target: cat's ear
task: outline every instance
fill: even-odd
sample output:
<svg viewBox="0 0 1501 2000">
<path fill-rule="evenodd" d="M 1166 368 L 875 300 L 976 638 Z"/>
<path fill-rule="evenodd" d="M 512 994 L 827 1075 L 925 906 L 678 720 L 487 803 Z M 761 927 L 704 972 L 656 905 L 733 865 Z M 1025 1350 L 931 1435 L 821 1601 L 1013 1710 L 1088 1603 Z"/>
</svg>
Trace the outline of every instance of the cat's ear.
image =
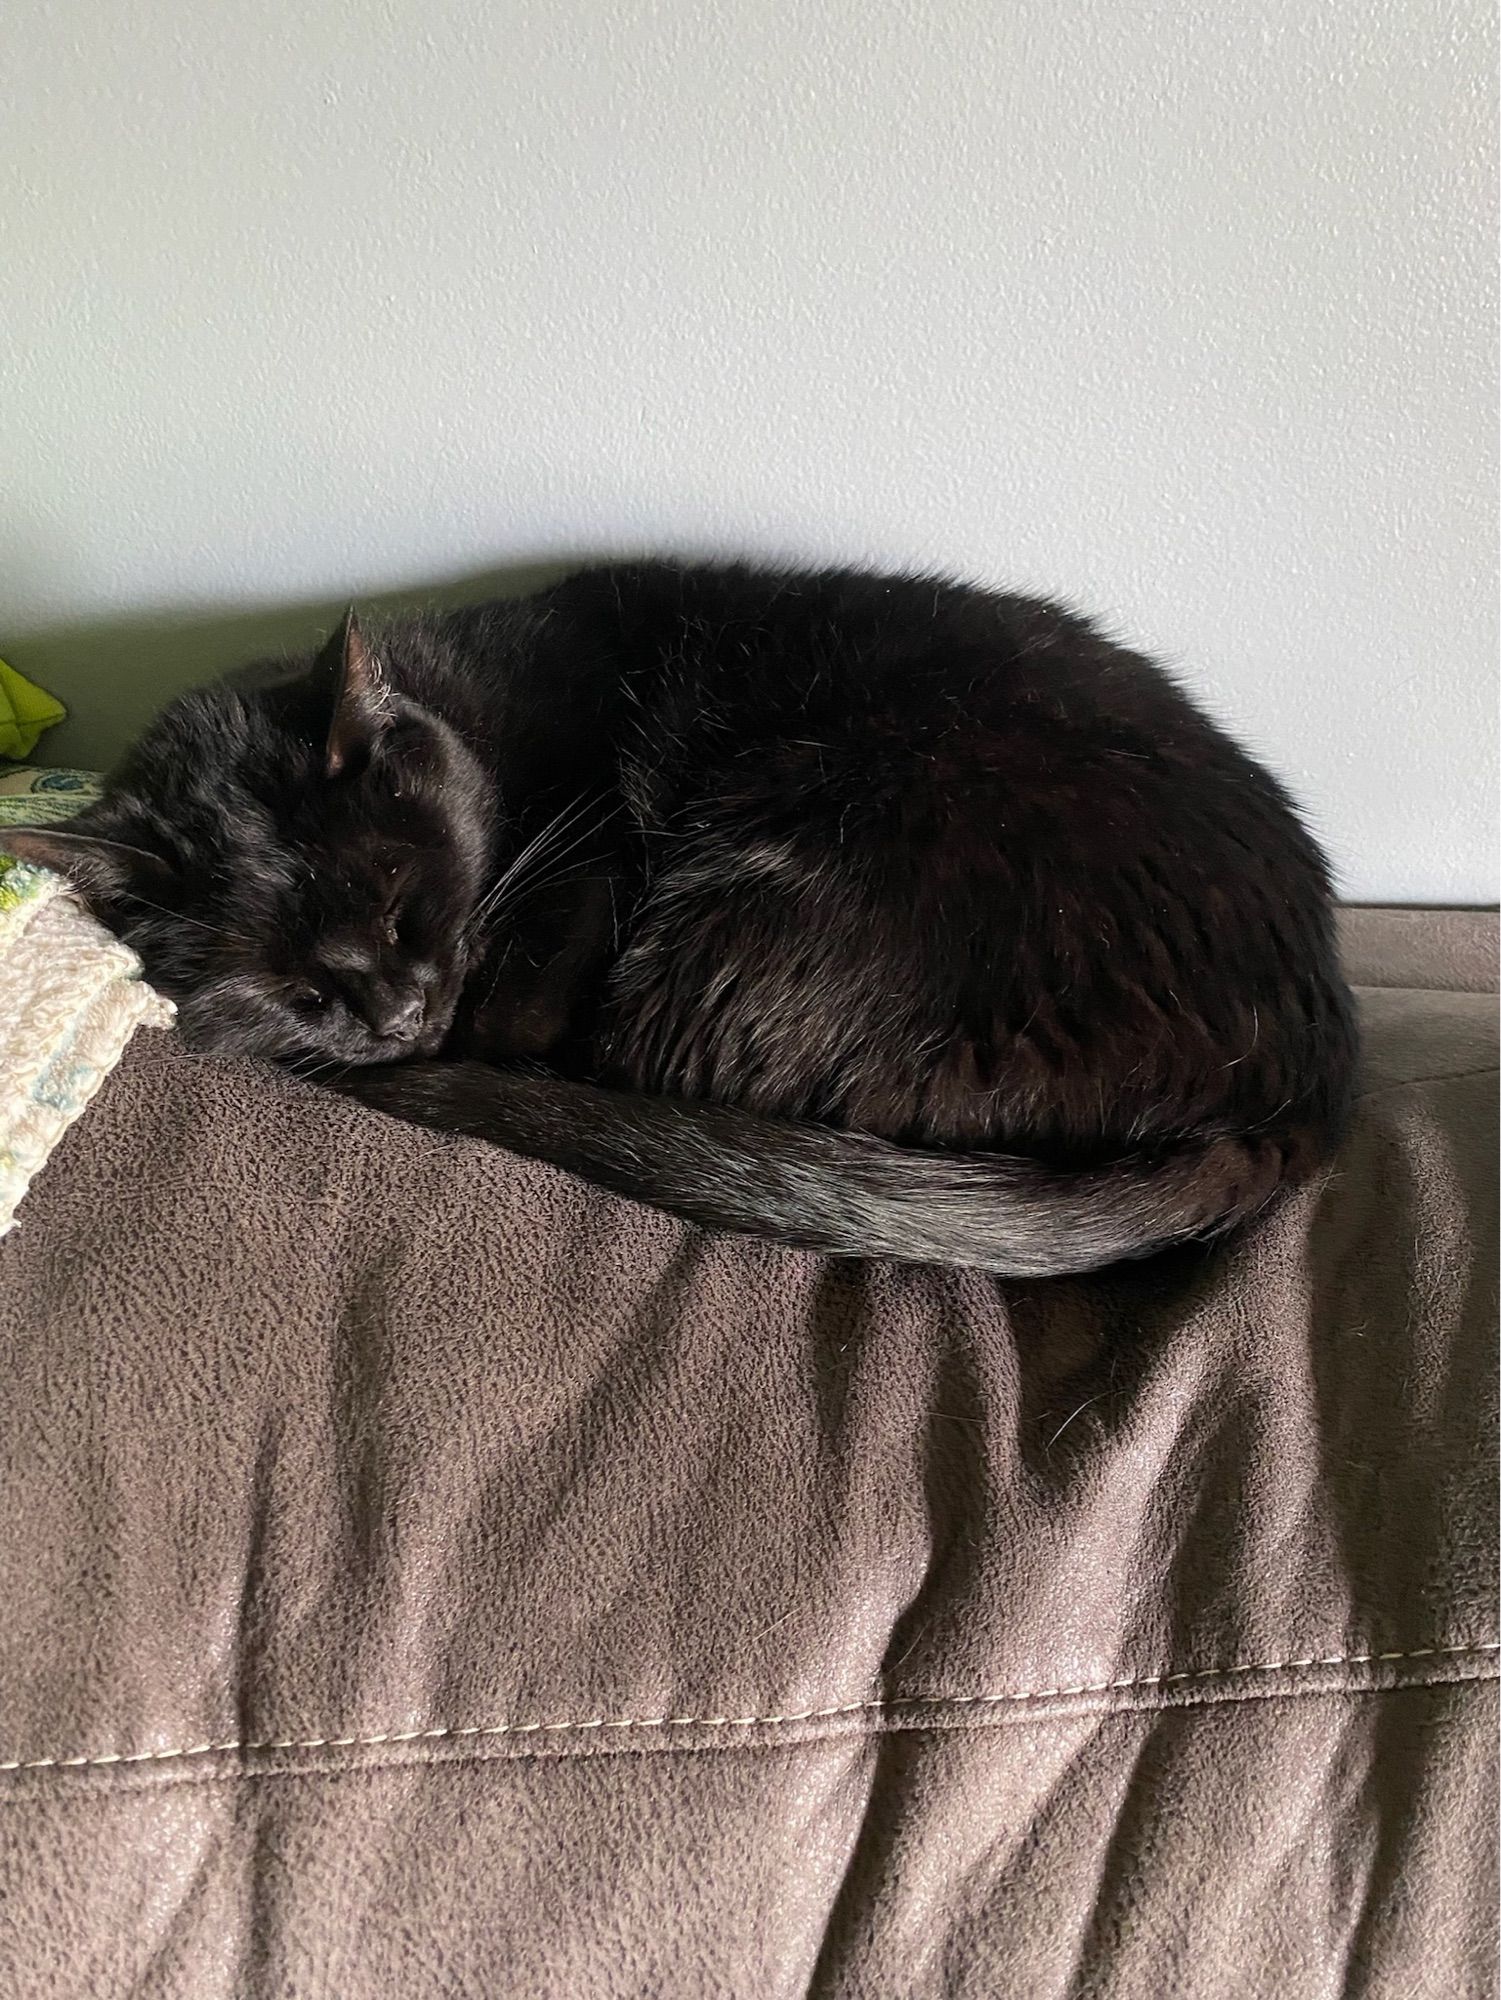
<svg viewBox="0 0 1501 2000">
<path fill-rule="evenodd" d="M 49 825 L 9 827 L 0 833 L 0 848 L 18 859 L 63 874 L 82 898 L 91 904 L 104 904 L 131 894 L 154 896 L 174 881 L 172 866 L 158 854 L 82 830 Z"/>
<path fill-rule="evenodd" d="M 329 716 L 324 752 L 326 774 L 332 778 L 361 768 L 390 719 L 390 691 L 351 607 L 317 659 L 312 673 Z"/>
</svg>

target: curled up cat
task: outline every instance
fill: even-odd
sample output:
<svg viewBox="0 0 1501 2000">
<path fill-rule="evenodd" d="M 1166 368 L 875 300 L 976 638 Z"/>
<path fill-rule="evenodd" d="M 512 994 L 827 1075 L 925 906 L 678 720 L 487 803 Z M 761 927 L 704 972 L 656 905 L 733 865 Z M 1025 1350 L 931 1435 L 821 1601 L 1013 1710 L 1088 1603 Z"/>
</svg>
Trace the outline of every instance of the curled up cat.
<svg viewBox="0 0 1501 2000">
<path fill-rule="evenodd" d="M 1153 664 L 1058 605 L 925 578 L 634 563 L 583 571 L 537 596 L 362 628 L 352 613 L 316 659 L 236 675 L 168 705 L 79 821 L 5 833 L 11 851 L 65 872 L 102 921 L 135 948 L 196 1049 L 281 1062 L 397 1117 L 491 1141 L 701 1223 L 829 1252 L 961 1265 L 1024 1277 L 1079 1272 L 1230 1230 L 1328 1161 L 1348 1113 L 1356 1048 L 1350 997 L 1337 964 L 1328 869 L 1281 787 Z"/>
</svg>

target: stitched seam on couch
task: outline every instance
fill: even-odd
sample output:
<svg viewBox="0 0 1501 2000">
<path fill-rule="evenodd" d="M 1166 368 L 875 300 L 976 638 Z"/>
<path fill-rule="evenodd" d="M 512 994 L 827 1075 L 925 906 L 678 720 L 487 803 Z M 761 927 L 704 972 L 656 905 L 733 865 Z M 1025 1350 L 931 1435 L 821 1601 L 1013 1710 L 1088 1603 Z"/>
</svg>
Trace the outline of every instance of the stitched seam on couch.
<svg viewBox="0 0 1501 2000">
<path fill-rule="evenodd" d="M 219 1754 L 249 1754 L 409 1745 L 425 1742 L 546 1735 L 580 1735 L 684 1728 L 741 1730 L 881 1714 L 900 1718 L 910 1712 L 1000 1709 L 1062 1699 L 1126 1691 L 1182 1688 L 1297 1671 L 1491 1656 L 1501 1653 L 1501 1642 L 1478 1641 L 1385 1652 L 1319 1656 L 1132 1677 L 1060 1687 L 996 1693 L 899 1695 L 791 1711 L 740 1716 L 693 1714 L 454 1725 L 339 1736 L 215 1741 L 161 1750 L 48 1756 L 0 1761 L 0 1773 L 172 1764 Z M 1382 1691 L 1318 1687 L 1305 1690 L 1314 1693 Z"/>
<path fill-rule="evenodd" d="M 1398 1091 L 1415 1089 L 1451 1081 L 1465 1081 L 1480 1078 L 1494 1079 L 1498 1074 L 1498 1065 L 1493 1062 L 1455 1072 L 1442 1072 L 1377 1084 L 1357 1091 L 1354 1102 L 1358 1105 L 1366 1105 Z"/>
</svg>

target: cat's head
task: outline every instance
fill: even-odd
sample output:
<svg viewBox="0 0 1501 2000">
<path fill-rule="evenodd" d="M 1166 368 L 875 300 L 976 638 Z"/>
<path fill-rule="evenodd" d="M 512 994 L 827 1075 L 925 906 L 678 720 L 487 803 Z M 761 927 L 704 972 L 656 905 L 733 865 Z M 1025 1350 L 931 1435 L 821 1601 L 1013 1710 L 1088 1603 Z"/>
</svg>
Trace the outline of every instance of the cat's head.
<svg viewBox="0 0 1501 2000">
<path fill-rule="evenodd" d="M 201 1050 L 312 1065 L 387 1062 L 435 1052 L 451 1025 L 468 965 L 470 924 L 485 880 L 492 832 L 494 788 L 454 728 L 401 690 L 363 637 L 352 612 L 316 661 L 264 688 L 216 685 L 184 696 L 164 709 L 111 780 L 100 803 L 64 827 L 9 828 L 2 841 L 13 854 L 64 872 L 101 921 L 140 953 L 148 980 L 177 1003 L 184 1039 Z"/>
</svg>

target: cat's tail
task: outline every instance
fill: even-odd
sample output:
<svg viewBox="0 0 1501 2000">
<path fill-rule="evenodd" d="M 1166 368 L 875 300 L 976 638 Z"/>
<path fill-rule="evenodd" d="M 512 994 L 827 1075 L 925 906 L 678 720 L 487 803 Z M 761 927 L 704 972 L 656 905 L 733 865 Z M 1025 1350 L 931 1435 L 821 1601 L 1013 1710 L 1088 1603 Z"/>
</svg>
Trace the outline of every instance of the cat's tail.
<svg viewBox="0 0 1501 2000">
<path fill-rule="evenodd" d="M 1019 1278 L 1087 1272 L 1184 1241 L 1219 1235 L 1256 1212 L 1301 1165 L 1282 1142 L 1220 1135 L 1183 1141 L 1174 1147 L 1078 1172 L 1056 1171 L 1025 1158 L 989 1153 L 949 1154 L 911 1150 L 875 1138 L 698 1103 L 626 1093 L 540 1075 L 456 1062 L 352 1070 L 336 1088 L 415 1124 L 477 1136 L 710 1228 L 746 1233 L 829 1254 L 970 1267 Z"/>
</svg>

